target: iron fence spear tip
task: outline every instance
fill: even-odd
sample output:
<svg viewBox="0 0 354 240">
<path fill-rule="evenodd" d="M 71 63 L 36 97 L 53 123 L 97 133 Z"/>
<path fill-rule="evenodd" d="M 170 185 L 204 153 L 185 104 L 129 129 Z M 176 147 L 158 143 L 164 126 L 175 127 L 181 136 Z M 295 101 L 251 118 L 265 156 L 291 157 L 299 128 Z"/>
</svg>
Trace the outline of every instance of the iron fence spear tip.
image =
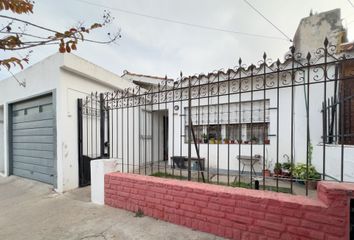
<svg viewBox="0 0 354 240">
<path fill-rule="evenodd" d="M 295 46 L 294 45 L 290 47 L 290 50 L 293 55 L 295 52 Z"/>
<path fill-rule="evenodd" d="M 324 46 L 327 47 L 329 43 L 327 36 L 324 41 Z"/>
</svg>

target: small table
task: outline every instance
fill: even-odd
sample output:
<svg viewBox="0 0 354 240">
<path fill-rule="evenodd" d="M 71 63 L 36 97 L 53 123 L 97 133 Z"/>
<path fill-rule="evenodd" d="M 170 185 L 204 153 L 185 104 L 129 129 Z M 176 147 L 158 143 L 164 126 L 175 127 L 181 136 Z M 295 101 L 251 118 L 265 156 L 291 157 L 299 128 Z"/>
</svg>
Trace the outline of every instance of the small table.
<svg viewBox="0 0 354 240">
<path fill-rule="evenodd" d="M 237 158 L 242 163 L 243 167 L 241 173 L 244 173 L 244 169 L 246 165 L 250 166 L 251 170 L 252 171 L 253 171 L 255 175 L 257 175 L 255 169 L 254 170 L 254 165 L 259 162 L 260 162 L 262 157 L 260 155 L 256 155 L 252 157 L 250 156 L 238 155 Z"/>
</svg>

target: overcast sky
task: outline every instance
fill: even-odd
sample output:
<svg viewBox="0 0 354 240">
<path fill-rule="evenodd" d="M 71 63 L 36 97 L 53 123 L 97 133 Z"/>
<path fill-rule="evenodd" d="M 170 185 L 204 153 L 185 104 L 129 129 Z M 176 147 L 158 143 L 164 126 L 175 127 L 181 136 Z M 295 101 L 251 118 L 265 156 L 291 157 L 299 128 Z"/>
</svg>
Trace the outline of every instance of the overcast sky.
<svg viewBox="0 0 354 240">
<path fill-rule="evenodd" d="M 96 45 L 88 42 L 79 44 L 75 54 L 120 75 L 126 70 L 136 73 L 171 77 L 176 78 L 182 70 L 184 75 L 209 72 L 219 69 L 226 69 L 236 66 L 240 56 L 246 64 L 257 63 L 265 52 L 274 60 L 282 58 L 291 44 L 285 37 L 248 6 L 243 0 L 59 0 L 35 0 L 34 14 L 26 16 L 11 15 L 23 19 L 30 20 L 35 23 L 62 31 L 67 29 L 82 20 L 88 24 L 99 21 L 105 9 L 110 10 L 115 19 L 110 29 L 114 31 L 121 29 L 122 38 L 116 44 L 106 45 Z M 350 5 L 349 0 L 248 0 L 287 35 L 292 38 L 301 19 L 309 15 L 311 9 L 315 12 L 321 12 L 340 7 L 343 20 L 343 25 L 348 28 L 349 40 L 354 40 L 354 7 Z M 114 8 L 187 23 L 259 35 L 271 36 L 272 38 L 257 37 L 205 29 L 138 16 L 115 10 Z M 58 51 L 57 46 L 37 47 L 31 55 L 29 66 Z M 97 30 L 103 34 L 91 34 L 89 38 L 105 39 L 105 30 Z M 0 80 L 9 77 L 9 73 L 2 69 L 0 73 Z M 91 5 L 87 2 L 108 6 L 113 9 Z"/>
</svg>

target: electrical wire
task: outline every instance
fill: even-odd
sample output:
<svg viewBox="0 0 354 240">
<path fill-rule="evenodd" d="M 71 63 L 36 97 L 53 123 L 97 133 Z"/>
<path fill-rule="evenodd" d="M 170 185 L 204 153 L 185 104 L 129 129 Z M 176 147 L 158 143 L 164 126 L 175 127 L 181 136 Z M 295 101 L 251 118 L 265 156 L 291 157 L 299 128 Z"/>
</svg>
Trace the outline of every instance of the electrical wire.
<svg viewBox="0 0 354 240">
<path fill-rule="evenodd" d="M 171 23 L 188 26 L 191 27 L 204 29 L 216 31 L 229 33 L 243 35 L 251 37 L 255 37 L 272 39 L 283 40 L 287 41 L 289 39 L 285 34 L 286 38 L 279 37 L 266 35 L 256 34 L 244 32 L 225 29 L 214 27 L 202 25 L 191 23 L 160 17 L 145 14 L 132 11 L 119 8 L 111 7 L 106 5 L 95 3 L 89 1 L 83 0 L 75 0 L 75 1 L 83 3 L 90 5 L 104 8 L 124 13 L 141 17 L 148 18 L 160 21 Z"/>
<path fill-rule="evenodd" d="M 354 4 L 350 1 L 352 0 L 347 0 L 350 5 L 354 8 Z"/>
<path fill-rule="evenodd" d="M 282 30 L 273 23 L 263 14 L 248 1 L 246 0 L 244 0 L 245 3 L 255 11 L 263 18 L 269 23 L 276 29 L 285 37 L 291 42 L 292 42 L 292 39 L 285 34 Z"/>
</svg>

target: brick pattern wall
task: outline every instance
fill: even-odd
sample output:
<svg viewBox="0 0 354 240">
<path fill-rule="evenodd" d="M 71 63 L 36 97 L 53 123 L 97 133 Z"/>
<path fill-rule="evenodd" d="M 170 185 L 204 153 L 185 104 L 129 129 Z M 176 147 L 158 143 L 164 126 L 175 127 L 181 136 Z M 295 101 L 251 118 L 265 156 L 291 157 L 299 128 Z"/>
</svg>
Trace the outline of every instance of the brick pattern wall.
<svg viewBox="0 0 354 240">
<path fill-rule="evenodd" d="M 141 209 L 145 215 L 205 232 L 232 239 L 253 240 L 290 239 L 330 240 L 349 239 L 349 195 L 354 193 L 354 185 L 322 182 L 318 186 L 318 201 L 301 196 L 295 196 L 287 194 L 227 187 L 183 181 L 163 179 L 154 177 L 120 173 L 105 174 L 105 204 L 113 207 L 120 208 L 135 212 Z"/>
</svg>

